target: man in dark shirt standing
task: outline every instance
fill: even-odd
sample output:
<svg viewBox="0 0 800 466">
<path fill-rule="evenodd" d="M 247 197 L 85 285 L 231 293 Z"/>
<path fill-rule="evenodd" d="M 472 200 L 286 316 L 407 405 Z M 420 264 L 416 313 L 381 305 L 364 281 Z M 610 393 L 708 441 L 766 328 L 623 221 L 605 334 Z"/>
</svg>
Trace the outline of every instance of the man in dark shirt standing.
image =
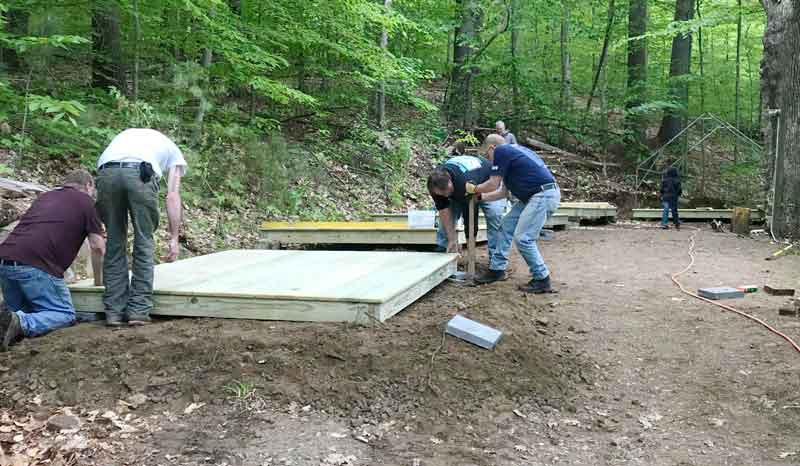
<svg viewBox="0 0 800 466">
<path fill-rule="evenodd" d="M 468 205 L 466 187 L 467 182 L 479 184 L 488 180 L 491 174 L 491 163 L 487 160 L 475 156 L 461 155 L 449 159 L 443 164 L 436 168 L 429 177 L 427 184 L 429 192 L 439 213 L 439 228 L 437 236 L 437 244 L 439 248 L 448 252 L 458 253 L 460 247 L 455 226 L 459 219 L 464 216 L 465 232 L 471 227 L 477 234 L 479 221 L 470 226 L 467 217 Z M 486 220 L 489 255 L 491 260 L 497 246 L 497 242 L 500 225 L 506 204 L 505 198 L 488 202 L 478 201 L 473 217 L 477 220 L 478 208 L 483 211 Z"/>
<path fill-rule="evenodd" d="M 84 241 L 89 238 L 96 284 L 102 283 L 102 259 L 105 249 L 102 225 L 95 209 L 94 192 L 94 180 L 87 170 L 76 170 L 66 176 L 63 186 L 39 196 L 22 218 L 17 226 L 0 246 L 0 282 L 7 310 L 0 311 L 0 351 L 6 351 L 10 345 L 22 338 L 40 336 L 57 329 L 75 324 L 75 312 L 69 292 L 63 280 L 64 271 L 71 265 Z"/>
<path fill-rule="evenodd" d="M 504 188 L 500 191 L 509 190 L 518 200 L 507 215 L 503 218 L 500 239 L 489 270 L 486 275 L 477 279 L 478 283 L 491 283 L 505 278 L 509 255 L 513 241 L 528 265 L 533 279 L 527 284 L 519 288 L 523 291 L 533 293 L 544 293 L 551 292 L 550 273 L 538 248 L 536 242 L 546 221 L 558 208 L 560 201 L 560 191 L 551 172 L 542 160 L 531 150 L 517 144 L 506 144 L 502 136 L 493 133 L 487 137 L 484 143 L 484 149 L 488 157 L 492 162 L 492 173 L 489 180 L 477 186 L 468 183 L 467 191 L 482 194 L 485 200 L 494 198 L 497 194 L 488 194 L 498 189 L 502 180 Z"/>
</svg>

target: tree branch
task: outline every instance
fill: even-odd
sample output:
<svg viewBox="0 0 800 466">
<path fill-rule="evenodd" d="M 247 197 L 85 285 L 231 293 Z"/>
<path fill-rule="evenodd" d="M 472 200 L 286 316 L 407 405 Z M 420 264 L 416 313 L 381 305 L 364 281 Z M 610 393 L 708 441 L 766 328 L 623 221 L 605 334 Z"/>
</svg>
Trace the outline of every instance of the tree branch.
<svg viewBox="0 0 800 466">
<path fill-rule="evenodd" d="M 506 10 L 506 15 L 505 26 L 500 30 L 496 31 L 494 35 L 484 44 L 482 48 L 477 51 L 473 56 L 470 61 L 475 63 L 478 59 L 498 37 L 508 31 L 510 26 L 511 18 L 511 6 L 509 2 L 505 2 Z"/>
<path fill-rule="evenodd" d="M 586 112 L 589 112 L 597 87 L 602 70 L 607 59 L 609 45 L 611 32 L 612 30 L 616 12 L 615 7 L 615 0 L 609 0 L 608 21 L 601 55 L 597 70 L 594 77 L 586 108 Z"/>
</svg>

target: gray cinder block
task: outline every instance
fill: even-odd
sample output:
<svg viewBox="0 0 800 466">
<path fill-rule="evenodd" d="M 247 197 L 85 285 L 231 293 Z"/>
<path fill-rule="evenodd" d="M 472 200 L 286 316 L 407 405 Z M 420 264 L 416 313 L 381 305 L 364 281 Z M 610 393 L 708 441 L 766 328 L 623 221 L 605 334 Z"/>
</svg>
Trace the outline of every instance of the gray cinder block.
<svg viewBox="0 0 800 466">
<path fill-rule="evenodd" d="M 743 291 L 730 287 L 714 287 L 712 288 L 702 288 L 698 290 L 698 294 L 705 298 L 714 300 L 727 299 L 744 298 L 745 294 Z"/>
<path fill-rule="evenodd" d="M 493 349 L 497 344 L 502 336 L 502 332 L 496 329 L 487 326 L 466 318 L 460 315 L 456 315 L 447 324 L 446 332 L 451 335 L 486 349 Z"/>
</svg>

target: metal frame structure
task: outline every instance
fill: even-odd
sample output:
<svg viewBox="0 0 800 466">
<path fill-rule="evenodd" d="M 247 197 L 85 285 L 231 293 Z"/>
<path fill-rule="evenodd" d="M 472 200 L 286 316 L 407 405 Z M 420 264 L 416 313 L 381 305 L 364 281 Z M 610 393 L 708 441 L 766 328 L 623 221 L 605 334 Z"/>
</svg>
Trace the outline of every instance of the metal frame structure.
<svg viewBox="0 0 800 466">
<path fill-rule="evenodd" d="M 758 154 L 763 154 L 763 146 L 758 143 L 729 123 L 710 113 L 705 113 L 695 119 L 674 137 L 639 163 L 636 169 L 636 190 L 638 191 L 648 178 L 655 176 L 660 176 L 664 169 L 671 167 L 677 167 L 687 176 L 691 173 L 689 165 L 691 161 L 690 154 L 701 147 L 710 139 L 716 135 L 728 132 L 736 141 L 736 145 Z M 729 163 L 734 163 L 735 159 L 727 154 L 720 154 L 716 153 L 712 156 L 719 160 Z M 671 163 L 662 166 L 658 163 L 667 155 L 674 158 Z M 683 141 L 683 146 L 676 150 L 672 149 Z M 697 131 L 701 132 L 698 137 L 690 138 Z"/>
</svg>

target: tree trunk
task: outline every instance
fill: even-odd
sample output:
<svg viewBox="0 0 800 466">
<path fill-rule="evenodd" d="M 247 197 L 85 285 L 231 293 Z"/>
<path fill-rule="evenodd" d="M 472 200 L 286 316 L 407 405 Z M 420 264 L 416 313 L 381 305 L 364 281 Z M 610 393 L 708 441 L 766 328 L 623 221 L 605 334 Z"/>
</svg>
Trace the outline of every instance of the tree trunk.
<svg viewBox="0 0 800 466">
<path fill-rule="evenodd" d="M 241 0 L 229 0 L 229 7 L 231 11 L 235 16 L 240 17 L 242 13 Z"/>
<path fill-rule="evenodd" d="M 705 76 L 704 72 L 705 66 L 705 60 L 703 36 L 703 27 L 698 27 L 698 47 L 700 75 L 700 114 L 705 115 Z M 701 143 L 701 168 L 699 190 L 699 194 L 701 198 L 705 198 L 707 163 L 707 157 L 705 139 Z M 702 0 L 697 0 L 696 10 L 698 19 L 702 20 L 701 6 Z M 701 133 L 705 136 L 705 120 L 701 120 Z"/>
<path fill-rule="evenodd" d="M 560 33 L 561 61 L 561 92 L 560 96 L 562 108 L 566 110 L 572 108 L 571 83 L 571 68 L 569 46 L 570 34 L 569 30 L 570 24 L 570 7 L 569 0 L 562 0 L 562 13 Z"/>
<path fill-rule="evenodd" d="M 737 30 L 736 49 L 736 62 L 735 93 L 735 125 L 737 129 L 740 129 L 740 102 L 741 80 L 741 55 L 742 33 L 742 23 L 743 19 L 742 6 L 742 0 L 737 0 L 738 14 Z"/>
<path fill-rule="evenodd" d="M 28 36 L 28 26 L 29 14 L 25 11 L 17 9 L 9 9 L 6 15 L 6 22 L 5 29 L 7 33 L 13 37 Z M 19 70 L 22 65 L 22 61 L 14 48 L 0 48 L 0 63 L 5 64 L 7 70 L 11 72 Z"/>
<path fill-rule="evenodd" d="M 762 65 L 762 90 L 764 109 L 770 131 L 767 144 L 769 163 L 769 179 L 773 184 L 767 213 L 772 217 L 773 232 L 778 236 L 791 235 L 796 238 L 800 235 L 800 82 L 797 78 L 800 74 L 800 3 L 796 0 L 763 0 L 767 15 L 767 25 L 764 36 L 764 51 Z M 771 115 L 769 110 L 780 110 L 779 114 Z"/>
<path fill-rule="evenodd" d="M 615 0 L 609 0 L 607 23 L 602 50 L 587 103 L 586 110 L 588 112 L 590 111 L 593 98 L 605 63 L 607 59 L 610 39 L 615 18 Z"/>
<path fill-rule="evenodd" d="M 379 129 L 384 129 L 386 125 L 386 106 L 385 83 L 382 79 L 379 85 L 376 101 L 376 122 Z M 388 31 L 384 28 L 382 31 L 380 39 L 380 48 L 385 52 L 388 47 Z M 393 0 L 384 0 L 385 13 L 389 14 Z"/>
<path fill-rule="evenodd" d="M 646 96 L 647 68 L 648 57 L 647 52 L 647 39 L 630 40 L 636 37 L 641 37 L 647 34 L 648 16 L 648 0 L 630 0 L 628 28 L 627 87 L 627 93 L 626 110 L 637 109 L 644 103 Z M 646 121 L 639 113 L 626 113 L 625 122 L 626 129 L 632 134 L 634 141 L 641 147 L 646 147 Z"/>
<path fill-rule="evenodd" d="M 481 21 L 478 0 L 461 0 L 461 22 L 456 30 L 453 56 L 454 60 L 451 83 L 452 90 L 450 94 L 448 109 L 448 120 L 462 128 L 471 128 L 474 123 L 474 118 L 472 106 L 472 80 L 476 71 L 472 66 L 471 59 L 474 52 L 473 45 L 477 37 Z"/>
<path fill-rule="evenodd" d="M 681 107 L 680 109 L 668 108 L 665 112 L 659 133 L 659 139 L 662 144 L 671 140 L 680 133 L 685 126 L 686 114 L 688 107 L 688 84 L 685 79 L 690 71 L 692 38 L 690 33 L 676 35 L 673 39 L 671 57 L 669 88 L 668 93 L 671 101 Z M 675 21 L 690 21 L 694 15 L 694 0 L 676 0 Z"/>
<path fill-rule="evenodd" d="M 519 14 L 519 0 L 511 0 L 511 7 L 510 15 L 511 39 L 512 75 L 512 92 L 513 120 L 512 125 L 516 126 L 518 121 L 521 109 L 520 97 L 518 52 L 519 48 L 519 38 L 520 34 L 519 27 L 520 22 L 517 17 Z"/>
<path fill-rule="evenodd" d="M 134 102 L 138 100 L 139 92 L 140 53 L 141 31 L 139 4 L 138 0 L 133 0 L 134 8 L 134 30 L 135 42 L 134 46 L 135 52 L 134 61 L 133 84 L 133 90 L 132 94 Z"/>
<path fill-rule="evenodd" d="M 116 6 L 102 1 L 97 0 L 93 2 L 92 21 L 93 54 L 92 61 L 92 87 L 103 89 L 113 86 L 118 88 L 120 92 L 127 93 L 126 84 L 123 53 L 121 43 L 121 36 L 119 16 Z"/>
</svg>

